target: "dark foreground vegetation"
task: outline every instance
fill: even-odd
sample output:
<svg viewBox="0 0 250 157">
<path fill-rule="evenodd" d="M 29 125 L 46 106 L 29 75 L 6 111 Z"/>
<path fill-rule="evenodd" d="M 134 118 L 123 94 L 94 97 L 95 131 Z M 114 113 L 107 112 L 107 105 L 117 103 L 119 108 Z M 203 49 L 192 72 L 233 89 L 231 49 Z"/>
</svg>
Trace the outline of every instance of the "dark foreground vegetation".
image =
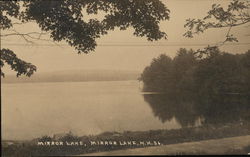
<svg viewBox="0 0 250 157">
<path fill-rule="evenodd" d="M 47 156 L 54 155 L 52 156 L 74 155 L 88 153 L 104 151 L 108 151 L 122 149 L 134 148 L 143 147 L 147 147 L 142 145 L 136 146 L 127 145 L 123 146 L 119 145 L 113 146 L 115 145 L 91 145 L 89 141 L 138 141 L 159 141 L 162 145 L 171 144 L 185 142 L 197 141 L 209 139 L 215 139 L 229 137 L 246 135 L 250 134 L 250 122 L 244 122 L 240 123 L 237 123 L 220 126 L 207 125 L 200 127 L 193 127 L 195 128 L 187 127 L 182 129 L 172 130 L 156 130 L 136 132 L 131 132 L 129 131 L 121 133 L 113 132 L 107 132 L 99 135 L 93 136 L 85 136 L 79 137 L 69 133 L 59 138 L 45 136 L 41 138 L 30 141 L 24 142 L 14 143 L 10 145 L 3 145 L 3 156 L 20 156 L 18 157 L 26 156 L 24 157 L 33 156 Z M 67 145 L 59 146 L 44 146 L 38 145 L 38 141 L 61 141 L 66 142 L 81 141 L 87 145 L 85 146 L 65 146 Z"/>
</svg>

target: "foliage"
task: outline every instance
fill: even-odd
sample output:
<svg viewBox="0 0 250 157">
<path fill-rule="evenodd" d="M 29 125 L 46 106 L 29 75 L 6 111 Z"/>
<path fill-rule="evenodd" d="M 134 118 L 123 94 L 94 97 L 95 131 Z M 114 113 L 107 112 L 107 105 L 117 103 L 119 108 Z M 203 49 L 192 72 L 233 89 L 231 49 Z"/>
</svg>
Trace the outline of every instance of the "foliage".
<svg viewBox="0 0 250 157">
<path fill-rule="evenodd" d="M 249 97 L 250 93 L 250 68 L 249 63 L 250 51 L 243 54 L 233 54 L 222 52 L 217 48 L 209 54 L 207 58 L 202 59 L 196 58 L 193 50 L 180 49 L 175 57 L 172 59 L 167 56 L 162 54 L 158 58 L 154 59 L 150 65 L 144 69 L 140 79 L 144 84 L 143 90 L 149 92 L 158 93 L 156 94 L 145 94 L 144 99 L 151 107 L 155 116 L 159 118 L 162 122 L 169 121 L 175 118 L 182 127 L 195 126 L 198 120 L 203 124 L 221 124 L 234 122 L 249 121 L 250 119 L 249 115 L 250 109 L 249 105 L 250 101 Z"/>
<path fill-rule="evenodd" d="M 234 0 L 229 4 L 227 9 L 225 9 L 219 4 L 214 4 L 212 5 L 212 9 L 207 12 L 208 15 L 206 16 L 202 19 L 187 19 L 187 24 L 186 22 L 185 27 L 188 27 L 189 29 L 184 35 L 184 36 L 189 37 L 193 37 L 194 33 L 195 34 L 203 33 L 206 30 L 212 28 L 216 28 L 229 27 L 229 28 L 245 24 L 250 22 L 250 16 L 248 12 L 249 7 L 250 5 L 250 1 L 248 0 L 240 1 L 242 0 Z M 227 34 L 226 37 L 226 41 L 237 41 L 237 39 L 231 34 Z"/>
<path fill-rule="evenodd" d="M 36 66 L 35 66 L 30 63 L 28 63 L 18 58 L 15 53 L 11 50 L 7 49 L 1 49 L 0 52 L 1 58 L 0 62 L 0 66 L 1 68 L 5 65 L 3 64 L 6 63 L 10 66 L 12 70 L 17 71 L 17 77 L 23 74 L 27 76 L 31 76 L 36 70 Z M 4 74 L 1 69 L 1 76 L 5 77 L 4 76 Z"/>
<path fill-rule="evenodd" d="M 53 40 L 58 42 L 61 41 L 66 41 L 69 45 L 73 47 L 80 53 L 88 53 L 97 47 L 96 39 L 108 33 L 108 31 L 113 30 L 117 27 L 124 30 L 130 27 L 134 28 L 134 36 L 145 37 L 150 41 L 168 37 L 165 32 L 160 31 L 159 25 L 160 21 L 169 19 L 169 11 L 160 0 L 125 0 L 121 1 L 113 0 L 63 0 L 56 1 L 46 0 L 35 0 L 33 1 L 0 1 L 1 13 L 0 17 L 1 21 L 1 29 L 6 30 L 12 28 L 14 24 L 12 19 L 20 20 L 21 24 L 28 22 L 36 22 L 43 32 L 48 32 Z M 104 18 L 100 20 L 94 18 L 87 20 L 87 15 L 95 15 L 101 12 L 105 14 Z M 16 35 L 24 35 L 16 32 Z M 12 70 L 19 70 L 19 68 L 15 68 Z M 23 72 L 16 71 L 19 73 L 24 74 Z M 9 34 L 4 34 L 2 36 L 6 36 Z M 18 59 L 15 55 L 16 61 Z M 31 67 L 23 66 L 29 68 Z"/>
<path fill-rule="evenodd" d="M 238 39 L 232 34 L 231 33 L 231 28 L 239 26 L 244 25 L 250 22 L 250 13 L 249 15 L 250 0 L 232 0 L 227 7 L 227 8 L 222 7 L 220 4 L 213 4 L 211 9 L 207 12 L 207 16 L 201 19 L 187 19 L 186 21 L 187 23 L 183 26 L 188 28 L 188 31 L 183 35 L 186 37 L 193 38 L 194 35 L 202 33 L 209 29 L 214 28 L 228 28 L 228 29 L 225 40 L 220 43 L 219 43 L 214 46 L 210 46 L 210 45 L 202 50 L 202 49 L 197 50 L 197 52 L 201 58 L 205 53 L 205 55 L 217 47 L 222 45 L 227 42 L 238 42 Z"/>
<path fill-rule="evenodd" d="M 0 25 L 2 30 L 3 28 L 3 30 L 11 28 L 13 25 L 12 21 L 11 21 L 10 17 L 18 18 L 20 6 L 19 7 L 18 2 L 12 1 L 0 1 L 0 8 L 1 12 L 0 19 Z"/>
<path fill-rule="evenodd" d="M 146 67 L 141 75 L 140 80 L 144 82 L 144 91 L 165 92 L 171 92 L 179 90 L 184 82 L 188 79 L 190 79 L 189 75 L 192 73 L 192 68 L 197 62 L 193 50 L 180 49 L 177 54 L 177 56 L 173 59 L 163 54 L 158 57 L 151 62 L 150 66 Z"/>
<path fill-rule="evenodd" d="M 196 85 L 198 91 L 201 95 L 204 94 L 211 93 L 215 94 L 224 93 L 246 93 L 248 92 L 247 87 L 247 85 L 249 81 L 245 72 L 250 70 L 250 69 L 243 64 L 242 65 L 242 60 L 244 60 L 246 56 L 246 54 L 242 55 L 234 55 L 226 53 L 222 53 L 218 52 L 217 54 L 212 55 L 208 58 L 200 61 L 200 63 L 196 70 L 195 74 L 194 75 L 197 86 Z"/>
<path fill-rule="evenodd" d="M 147 92 L 147 89 L 155 90 L 160 91 L 164 90 L 166 88 L 173 88 L 172 85 L 173 84 L 167 84 L 167 82 L 171 82 L 174 78 L 169 74 L 172 73 L 172 62 L 171 58 L 165 55 L 160 55 L 158 58 L 154 59 L 153 60 L 150 66 L 146 67 L 141 75 L 140 80 L 144 82 L 147 85 L 143 87 Z M 162 82 L 158 81 L 160 80 L 164 81 Z M 161 86 L 164 84 L 166 86 Z"/>
<path fill-rule="evenodd" d="M 196 57 L 194 51 L 190 50 L 182 49 L 181 48 L 177 55 L 173 60 L 165 55 L 161 55 L 161 56 L 153 60 L 150 66 L 146 67 L 143 72 L 140 79 L 144 84 L 144 91 L 148 91 L 170 93 L 178 92 L 181 93 L 195 93 L 201 96 L 212 94 L 223 94 L 237 93 L 235 94 L 249 93 L 250 86 L 249 85 L 250 82 L 249 75 L 250 68 L 249 63 L 249 51 L 244 54 L 239 54 L 235 55 L 219 51 L 218 47 L 217 49 L 212 50 L 208 57 L 204 59 L 200 59 Z M 168 58 L 168 60 L 163 60 L 163 58 Z"/>
</svg>

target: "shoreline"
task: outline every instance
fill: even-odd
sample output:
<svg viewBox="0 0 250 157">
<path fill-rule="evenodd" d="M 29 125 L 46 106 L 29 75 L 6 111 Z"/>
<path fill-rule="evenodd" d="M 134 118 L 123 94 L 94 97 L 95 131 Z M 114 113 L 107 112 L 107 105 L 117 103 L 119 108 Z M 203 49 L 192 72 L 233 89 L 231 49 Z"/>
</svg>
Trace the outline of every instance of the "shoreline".
<svg viewBox="0 0 250 157">
<path fill-rule="evenodd" d="M 215 126 L 209 125 L 192 128 L 188 128 L 168 130 L 161 130 L 139 131 L 129 131 L 121 133 L 113 132 L 106 132 L 98 135 L 92 136 L 83 136 L 79 137 L 71 134 L 70 133 L 57 139 L 52 137 L 48 137 L 39 138 L 29 141 L 22 143 L 16 143 L 3 147 L 3 153 L 7 156 L 15 156 L 15 154 L 27 156 L 27 153 L 34 156 L 39 155 L 47 156 L 45 155 L 55 155 L 59 156 L 64 155 L 70 155 L 87 154 L 91 153 L 100 152 L 122 150 L 134 149 L 141 148 L 148 148 L 152 146 L 148 145 L 129 145 L 131 144 L 123 145 L 106 145 L 105 146 L 105 141 L 157 141 L 162 145 L 154 147 L 160 147 L 168 145 L 189 142 L 195 142 L 200 141 L 226 138 L 250 135 L 250 123 L 246 122 L 247 123 L 237 123 L 229 124 L 222 126 Z M 50 146 L 38 146 L 36 142 L 47 141 L 59 141 L 57 140 L 67 142 L 65 141 L 71 142 L 82 141 L 85 145 L 64 145 L 60 146 L 56 145 Z M 103 141 L 104 143 L 103 145 L 90 145 L 90 141 Z"/>
<path fill-rule="evenodd" d="M 156 146 L 152 147 L 140 148 L 121 150 L 103 152 L 75 155 L 78 156 L 107 156 L 128 155 L 213 155 L 217 154 L 224 155 L 232 155 L 243 154 L 247 155 L 249 153 L 247 148 L 250 144 L 250 134 L 245 136 L 230 137 L 226 138 L 216 139 L 205 140 L 193 142 L 187 142 L 175 144 L 171 144 L 162 146 Z"/>
</svg>

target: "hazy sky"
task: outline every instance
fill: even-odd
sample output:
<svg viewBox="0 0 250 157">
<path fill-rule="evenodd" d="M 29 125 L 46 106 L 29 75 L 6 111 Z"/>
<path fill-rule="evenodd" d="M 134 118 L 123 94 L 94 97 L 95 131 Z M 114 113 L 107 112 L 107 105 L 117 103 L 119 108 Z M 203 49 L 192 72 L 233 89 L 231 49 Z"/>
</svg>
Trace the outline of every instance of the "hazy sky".
<svg viewBox="0 0 250 157">
<path fill-rule="evenodd" d="M 162 0 L 170 10 L 170 20 L 161 23 L 161 30 L 165 31 L 168 35 L 168 40 L 162 40 L 155 42 L 150 42 L 143 38 L 133 36 L 133 30 L 131 29 L 125 31 L 115 30 L 97 40 L 99 45 L 95 51 L 88 54 L 79 54 L 71 47 L 66 45 L 65 42 L 57 43 L 62 46 L 58 46 L 52 42 L 42 41 L 35 41 L 36 44 L 30 44 L 28 43 L 20 37 L 6 37 L 1 39 L 2 47 L 12 49 L 21 58 L 36 65 L 38 69 L 37 73 L 55 71 L 79 69 L 97 69 L 132 70 L 142 71 L 145 66 L 149 65 L 152 59 L 163 53 L 167 54 L 172 57 L 176 54 L 177 50 L 181 47 L 186 48 L 191 48 L 195 49 L 204 47 L 208 44 L 210 44 L 224 40 L 227 29 L 212 29 L 203 34 L 196 36 L 192 39 L 182 37 L 186 30 L 184 27 L 185 20 L 189 18 L 200 18 L 205 16 L 213 3 L 220 3 L 225 5 L 230 1 L 226 0 Z M 240 43 L 249 43 L 250 39 L 250 27 L 246 27 L 247 25 L 235 27 L 232 31 L 239 40 Z M 244 45 L 225 45 L 220 49 L 234 53 L 242 53 L 250 49 L 250 44 L 246 44 Z M 39 31 L 39 29 L 35 23 L 30 23 L 16 27 L 14 28 L 20 32 L 28 32 Z M 14 73 L 5 67 L 3 70 L 7 74 Z M 42 38 L 47 39 L 46 35 Z M 8 32 L 2 32 L 3 34 Z"/>
</svg>

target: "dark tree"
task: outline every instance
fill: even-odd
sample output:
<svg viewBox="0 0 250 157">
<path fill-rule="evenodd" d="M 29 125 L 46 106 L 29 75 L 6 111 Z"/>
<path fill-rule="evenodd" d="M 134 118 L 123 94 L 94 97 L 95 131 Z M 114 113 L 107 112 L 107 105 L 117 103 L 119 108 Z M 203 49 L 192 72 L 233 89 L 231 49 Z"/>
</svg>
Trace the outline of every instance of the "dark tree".
<svg viewBox="0 0 250 157">
<path fill-rule="evenodd" d="M 202 97 L 211 95 L 228 94 L 245 95 L 249 94 L 250 84 L 250 66 L 249 61 L 250 55 L 249 51 L 243 54 L 233 54 L 222 52 L 217 48 L 213 50 L 215 51 L 210 51 L 209 55 L 203 59 L 198 59 L 195 55 L 193 50 L 180 49 L 177 54 L 173 59 L 163 54 L 153 60 L 149 66 L 145 68 L 142 74 L 140 79 L 144 84 L 144 91 L 156 92 L 180 95 L 189 95 L 189 97 L 198 95 Z"/>
<path fill-rule="evenodd" d="M 1 30 L 9 30 L 15 24 L 12 20 L 13 18 L 20 21 L 20 24 L 28 22 L 36 22 L 43 32 L 47 32 L 53 40 L 58 42 L 65 41 L 71 46 L 75 48 L 80 53 L 88 53 L 97 47 L 96 39 L 108 33 L 108 31 L 113 30 L 117 27 L 121 30 L 125 30 L 129 27 L 134 27 L 134 35 L 140 37 L 145 37 L 150 41 L 161 39 L 167 36 L 165 32 L 160 31 L 159 26 L 160 21 L 169 19 L 169 11 L 160 0 L 100 0 L 59 0 L 55 1 L 49 0 L 35 0 L 31 1 L 0 1 L 0 7 L 1 13 L 0 18 Z M 35 66 L 20 59 L 12 51 L 7 48 L 1 48 L 1 67 L 3 67 L 5 63 L 10 65 L 13 70 L 17 71 L 17 76 L 23 74 L 29 76 L 36 70 Z M 29 38 L 33 38 L 32 34 L 40 34 L 36 32 L 25 34 L 17 32 L 6 34 L 1 34 L 1 37 L 13 35 L 21 35 L 27 42 Z M 86 15 L 99 14 L 100 11 L 106 13 L 103 20 L 94 19 L 86 20 Z M 4 74 L 1 70 L 1 75 L 4 76 Z"/>
<path fill-rule="evenodd" d="M 189 50 L 182 48 L 177 52 L 177 56 L 172 59 L 164 54 L 162 54 L 158 57 L 154 59 L 153 60 L 150 65 L 146 67 L 141 75 L 140 80 L 143 81 L 144 85 L 144 91 L 162 92 L 167 93 L 171 93 L 178 92 L 179 90 L 183 91 L 192 88 L 193 84 L 191 83 L 193 78 L 192 77 L 194 69 L 197 63 L 197 60 L 194 54 L 193 50 Z"/>
<path fill-rule="evenodd" d="M 173 67 L 172 63 L 172 59 L 164 54 L 163 54 L 158 57 L 153 59 L 150 65 L 146 67 L 141 75 L 140 80 L 143 81 L 144 85 L 143 90 L 149 92 L 153 91 L 154 92 L 166 92 L 167 89 L 173 89 L 173 82 L 174 78 L 172 75 Z"/>
</svg>

